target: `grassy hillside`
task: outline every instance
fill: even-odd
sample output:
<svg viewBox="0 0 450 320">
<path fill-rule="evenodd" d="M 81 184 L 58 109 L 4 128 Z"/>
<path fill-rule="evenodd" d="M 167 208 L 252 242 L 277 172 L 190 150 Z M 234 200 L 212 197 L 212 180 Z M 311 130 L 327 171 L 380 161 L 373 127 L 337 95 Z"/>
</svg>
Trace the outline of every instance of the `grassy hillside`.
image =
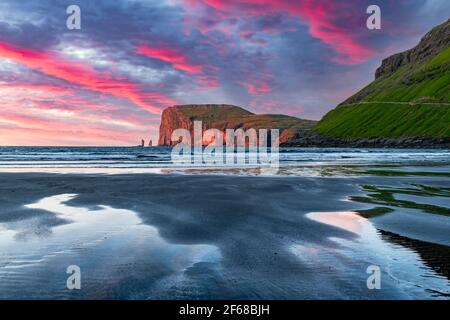
<svg viewBox="0 0 450 320">
<path fill-rule="evenodd" d="M 205 123 L 212 123 L 220 121 L 227 121 L 236 119 L 243 116 L 252 115 L 252 113 L 240 107 L 229 105 L 184 105 L 178 106 L 182 114 L 192 121 L 195 120 L 201 120 Z"/>
<path fill-rule="evenodd" d="M 322 135 L 349 138 L 389 137 L 387 138 L 420 136 L 429 137 L 450 137 L 450 49 L 448 42 L 450 24 L 448 20 L 430 35 L 425 36 L 421 43 L 427 40 L 427 45 L 420 44 L 408 52 L 387 59 L 383 63 L 401 64 L 396 70 L 380 76 L 373 82 L 330 112 L 317 124 L 314 131 Z M 438 51 L 427 56 L 414 59 L 415 52 L 422 54 L 431 48 L 431 41 L 438 41 L 441 46 Z M 430 37 L 441 37 L 437 39 L 430 39 Z"/>
<path fill-rule="evenodd" d="M 450 106 L 428 105 L 420 104 L 414 105 L 392 104 L 359 104 L 350 106 L 341 106 L 328 113 L 319 123 L 314 129 L 314 131 L 327 136 L 358 138 L 384 137 L 388 138 L 405 137 L 415 137 L 419 136 L 430 137 L 450 137 Z"/>
</svg>

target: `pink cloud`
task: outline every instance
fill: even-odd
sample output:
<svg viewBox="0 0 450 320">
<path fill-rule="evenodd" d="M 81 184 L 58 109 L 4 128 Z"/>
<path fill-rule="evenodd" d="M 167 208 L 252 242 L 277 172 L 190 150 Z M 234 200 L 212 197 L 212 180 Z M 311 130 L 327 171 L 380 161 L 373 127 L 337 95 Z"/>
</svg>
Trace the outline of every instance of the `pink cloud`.
<svg viewBox="0 0 450 320">
<path fill-rule="evenodd" d="M 113 133 L 111 130 L 91 130 L 88 128 L 74 128 L 66 125 L 55 128 L 49 127 L 55 123 L 50 123 L 48 127 L 33 128 L 32 126 L 26 127 L 14 127 L 14 130 L 8 127 L 2 127 L 0 122 L 0 145 L 4 145 L 50 146 L 78 146 L 119 145 L 133 145 L 131 141 L 136 141 L 136 133 L 118 132 Z"/>
<path fill-rule="evenodd" d="M 36 84 L 25 84 L 10 83 L 6 84 L 0 84 L 0 89 L 3 88 L 19 90 L 32 91 L 37 91 L 56 94 L 68 94 L 72 92 L 70 89 L 52 85 Z"/>
<path fill-rule="evenodd" d="M 204 88 L 208 89 L 217 88 L 219 85 L 219 78 L 212 74 L 215 68 L 206 64 L 202 65 L 191 63 L 189 62 L 189 58 L 187 54 L 176 48 L 164 47 L 152 47 L 145 45 L 143 45 L 136 48 L 136 52 L 139 54 L 144 55 L 150 58 L 160 60 L 169 64 L 175 69 L 182 71 L 195 77 L 201 89 Z"/>
<path fill-rule="evenodd" d="M 261 71 L 257 72 L 247 68 L 241 70 L 241 75 L 242 79 L 239 83 L 246 88 L 247 92 L 253 96 L 261 96 L 266 95 L 272 92 L 275 81 L 274 75 L 272 73 L 265 71 Z M 250 64 L 258 70 L 263 70 L 266 61 L 263 57 L 263 59 L 254 57 Z"/>
<path fill-rule="evenodd" d="M 272 90 L 269 83 L 267 82 L 258 82 L 260 83 L 255 83 L 247 84 L 246 86 L 249 93 L 256 96 L 256 95 L 260 95 L 270 93 Z"/>
<path fill-rule="evenodd" d="M 149 125 L 142 126 L 141 119 L 126 116 L 116 119 L 103 115 L 97 116 L 75 112 L 67 117 L 58 117 L 58 112 L 63 112 L 66 110 L 55 109 L 44 105 L 33 107 L 32 110 L 21 110 L 10 104 L 9 109 L 15 109 L 19 111 L 10 111 L 0 110 L 0 145 L 133 145 L 141 137 L 146 137 L 148 134 Z M 52 113 L 34 113 L 33 109 L 45 111 L 55 111 L 54 117 Z M 141 130 L 136 126 L 141 125 Z"/>
<path fill-rule="evenodd" d="M 16 47 L 10 44 L 4 42 L 0 42 L 0 57 L 6 58 L 26 66 L 31 69 L 38 70 L 43 73 L 66 81 L 88 90 L 110 94 L 116 97 L 127 99 L 136 105 L 144 109 L 153 113 L 161 113 L 160 107 L 154 104 L 155 101 L 171 102 L 167 105 L 177 104 L 173 100 L 159 93 L 151 93 L 151 97 L 155 99 L 152 104 L 145 99 L 144 94 L 140 93 L 138 84 L 114 79 L 109 75 L 105 73 L 100 73 L 88 66 L 74 62 L 63 60 L 54 54 L 26 49 Z"/>
<path fill-rule="evenodd" d="M 309 31 L 312 36 L 319 39 L 324 43 L 328 45 L 336 51 L 340 56 L 333 58 L 334 61 L 344 64 L 348 64 L 364 62 L 374 55 L 375 51 L 360 41 L 353 32 L 351 21 L 347 21 L 346 27 L 341 26 L 335 22 L 336 18 L 340 14 L 348 14 L 348 12 L 342 10 L 349 10 L 348 6 L 343 6 L 334 2 L 314 1 L 309 0 L 307 1 L 302 1 L 294 11 L 297 11 L 299 16 L 305 18 L 309 25 Z M 352 1 L 348 2 L 352 5 Z"/>
<path fill-rule="evenodd" d="M 343 64 L 360 63 L 366 61 L 376 54 L 374 50 L 363 43 L 358 35 L 358 29 L 365 28 L 365 24 L 359 20 L 357 25 L 354 19 L 349 18 L 351 12 L 360 7 L 357 1 L 351 0 L 344 2 L 337 2 L 322 0 L 303 0 L 299 1 L 285 0 L 230 0 L 226 1 L 216 0 L 184 0 L 185 5 L 189 8 L 203 7 L 213 11 L 209 16 L 207 26 L 201 20 L 196 22 L 193 18 L 188 21 L 204 33 L 210 30 L 219 30 L 214 25 L 214 18 L 217 24 L 226 19 L 246 19 L 272 15 L 276 13 L 283 13 L 298 18 L 308 25 L 311 36 L 326 44 L 338 54 L 332 61 Z M 256 30 L 242 30 L 240 36 L 250 38 Z M 272 33 L 278 31 L 273 27 L 261 28 L 258 32 Z M 356 14 L 352 17 L 362 16 Z M 286 31 L 294 31 L 290 28 Z"/>
<path fill-rule="evenodd" d="M 81 90 L 77 90 L 44 84 L 11 83 L 9 84 L 0 84 L 0 94 L 2 98 L 2 108 L 0 108 L 0 145 L 134 145 L 142 137 L 148 137 L 149 133 L 157 130 L 153 116 L 147 113 L 139 115 L 134 115 L 125 108 L 111 103 L 106 99 L 96 97 L 93 101 L 79 97 Z M 160 97 L 143 94 L 143 98 L 156 100 Z"/>
<path fill-rule="evenodd" d="M 200 74 L 203 70 L 203 66 L 198 65 L 189 63 L 186 54 L 179 50 L 175 48 L 161 47 L 152 47 L 145 45 L 138 47 L 136 51 L 140 54 L 147 56 L 151 58 L 156 59 L 163 61 L 172 65 L 174 69 L 180 70 L 190 74 Z"/>
</svg>

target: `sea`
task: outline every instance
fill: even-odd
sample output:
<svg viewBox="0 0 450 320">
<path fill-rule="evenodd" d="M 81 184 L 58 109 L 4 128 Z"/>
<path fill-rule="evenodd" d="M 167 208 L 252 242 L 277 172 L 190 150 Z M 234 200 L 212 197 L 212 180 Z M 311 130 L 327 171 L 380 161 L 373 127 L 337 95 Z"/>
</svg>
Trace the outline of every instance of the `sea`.
<svg viewBox="0 0 450 320">
<path fill-rule="evenodd" d="M 450 150 L 431 149 L 299 148 L 280 148 L 277 166 L 272 170 L 256 165 L 223 166 L 219 165 L 191 166 L 174 161 L 170 147 L 0 147 L 0 299 L 274 299 L 450 299 Z"/>
<path fill-rule="evenodd" d="M 0 172 L 43 172 L 66 173 L 171 173 L 190 173 L 255 174 L 254 167 L 250 165 L 236 165 L 231 168 L 240 170 L 232 170 L 215 165 L 213 170 L 192 170 L 192 166 L 181 166 L 172 160 L 172 149 L 168 147 L 0 147 Z M 271 171 L 272 174 L 289 175 L 316 175 L 321 173 L 313 168 L 336 167 L 379 166 L 385 164 L 393 166 L 412 165 L 426 166 L 431 164 L 435 167 L 442 165 L 446 171 L 450 160 L 450 150 L 434 149 L 393 149 L 359 148 L 279 148 L 279 167 L 283 170 Z M 203 165 L 207 169 L 212 169 L 207 165 Z"/>
</svg>

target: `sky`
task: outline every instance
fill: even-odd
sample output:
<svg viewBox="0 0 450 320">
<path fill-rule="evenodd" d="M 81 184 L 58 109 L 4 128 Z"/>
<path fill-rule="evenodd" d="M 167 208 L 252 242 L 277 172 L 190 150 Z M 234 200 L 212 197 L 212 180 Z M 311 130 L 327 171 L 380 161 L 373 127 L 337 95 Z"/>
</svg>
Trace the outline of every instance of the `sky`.
<svg viewBox="0 0 450 320">
<path fill-rule="evenodd" d="M 141 139 L 157 141 L 161 113 L 164 108 L 176 104 L 224 103 L 238 105 L 256 113 L 285 114 L 308 119 L 319 119 L 328 111 L 373 80 L 375 71 L 382 59 L 394 53 L 413 47 L 428 30 L 449 18 L 450 0 L 353 0 L 341 1 L 319 0 L 115 0 L 0 0 L 0 145 L 93 146 L 127 146 L 139 144 Z M 368 30 L 366 8 L 373 3 L 381 7 L 381 30 Z M 68 5 L 78 5 L 81 10 L 81 30 L 69 30 L 66 25 Z"/>
</svg>

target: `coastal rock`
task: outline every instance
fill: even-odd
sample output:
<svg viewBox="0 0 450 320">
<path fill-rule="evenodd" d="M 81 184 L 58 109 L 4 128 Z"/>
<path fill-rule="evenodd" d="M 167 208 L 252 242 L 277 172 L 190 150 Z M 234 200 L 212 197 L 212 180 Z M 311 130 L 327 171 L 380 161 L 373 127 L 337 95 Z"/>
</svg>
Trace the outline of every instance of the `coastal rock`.
<svg viewBox="0 0 450 320">
<path fill-rule="evenodd" d="M 309 131 L 302 134 L 302 135 L 281 144 L 284 147 L 325 147 L 348 148 L 417 148 L 446 149 L 450 148 L 450 138 L 418 137 L 410 137 L 390 138 L 378 137 L 362 139 L 341 138 L 321 135 Z"/>
<path fill-rule="evenodd" d="M 159 138 L 158 145 L 163 146 L 168 146 L 172 145 L 171 139 L 171 135 L 174 130 L 178 128 L 186 129 L 191 131 L 193 123 L 176 107 L 171 107 L 164 110 L 162 114 L 160 127 L 159 134 Z"/>
<path fill-rule="evenodd" d="M 448 88 L 449 84 L 448 76 L 450 71 L 449 51 L 450 45 L 450 19 L 427 33 L 416 47 L 404 52 L 396 54 L 383 60 L 375 75 L 376 80 L 372 82 L 328 112 L 312 130 L 316 136 L 312 140 L 321 145 L 337 145 L 383 147 L 432 147 L 444 148 L 449 145 L 450 133 L 449 121 L 450 117 L 450 97 Z M 303 145 L 301 138 L 298 143 Z"/>
<path fill-rule="evenodd" d="M 191 132 L 193 137 L 194 121 L 202 121 L 202 130 L 217 129 L 223 132 L 225 137 L 225 133 L 226 129 L 240 129 L 247 130 L 252 128 L 256 130 L 263 129 L 280 129 L 280 144 L 283 144 L 299 137 L 304 132 L 313 127 L 316 121 L 306 120 L 284 115 L 254 114 L 240 107 L 229 105 L 204 104 L 206 105 L 178 105 L 167 108 L 163 111 L 161 121 L 158 144 L 161 146 L 172 146 L 178 142 L 171 141 L 172 132 L 177 129 L 185 129 Z M 203 141 L 203 145 L 208 145 L 211 141 Z"/>
</svg>

